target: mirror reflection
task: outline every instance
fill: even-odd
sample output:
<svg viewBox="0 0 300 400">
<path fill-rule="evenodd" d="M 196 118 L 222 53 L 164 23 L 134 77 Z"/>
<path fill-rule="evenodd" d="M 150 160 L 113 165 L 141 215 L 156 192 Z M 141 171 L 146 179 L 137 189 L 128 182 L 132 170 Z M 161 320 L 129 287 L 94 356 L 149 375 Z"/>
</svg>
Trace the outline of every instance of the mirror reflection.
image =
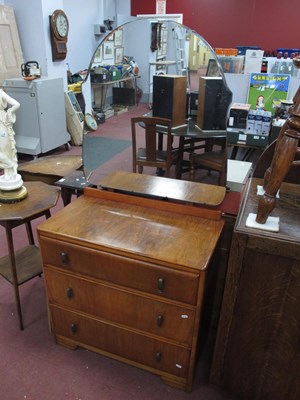
<svg viewBox="0 0 300 400">
<path fill-rule="evenodd" d="M 112 31 L 100 42 L 93 55 L 89 65 L 89 74 L 91 89 L 92 108 L 96 112 L 109 112 L 110 104 L 128 105 L 132 106 L 139 102 L 148 103 L 150 109 L 152 104 L 153 84 L 153 76 L 166 74 L 183 75 L 187 77 L 187 87 L 189 91 L 198 91 L 199 76 L 219 76 L 223 73 L 212 48 L 200 35 L 186 27 L 174 21 L 156 21 L 144 18 L 133 21 L 120 26 Z M 133 90 L 120 90 L 124 88 Z"/>
<path fill-rule="evenodd" d="M 92 56 L 84 82 L 85 93 L 90 92 L 90 107 L 98 124 L 104 123 L 107 118 L 118 115 L 140 104 L 145 104 L 148 110 L 152 110 L 153 100 L 153 80 L 156 75 L 169 75 L 184 76 L 186 80 L 186 91 L 189 95 L 188 103 L 190 108 L 187 115 L 192 116 L 194 110 L 196 114 L 197 105 L 191 101 L 193 93 L 199 93 L 199 77 L 221 77 L 226 85 L 222 69 L 211 46 L 197 33 L 185 26 L 175 21 L 169 20 L 156 20 L 152 18 L 138 18 L 133 21 L 124 24 L 109 32 L 100 42 Z M 84 135 L 83 146 L 83 155 L 84 165 L 88 165 L 88 156 L 84 152 L 84 140 L 90 135 Z"/>
</svg>

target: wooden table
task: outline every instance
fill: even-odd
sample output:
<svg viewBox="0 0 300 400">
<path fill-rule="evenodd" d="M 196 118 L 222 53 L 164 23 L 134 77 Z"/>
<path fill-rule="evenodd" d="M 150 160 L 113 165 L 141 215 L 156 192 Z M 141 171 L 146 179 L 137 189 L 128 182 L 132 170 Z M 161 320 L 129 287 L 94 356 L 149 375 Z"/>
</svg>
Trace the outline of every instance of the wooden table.
<svg viewBox="0 0 300 400">
<path fill-rule="evenodd" d="M 65 207 L 71 202 L 71 198 L 73 194 L 78 197 L 82 195 L 85 187 L 97 187 L 89 181 L 89 176 L 85 175 L 84 171 L 74 171 L 55 182 L 55 185 L 61 188 L 61 196 Z"/>
<path fill-rule="evenodd" d="M 59 189 L 40 182 L 26 182 L 26 187 L 28 191 L 28 196 L 20 202 L 12 204 L 0 204 L 0 225 L 4 227 L 6 231 L 6 235 L 8 250 L 8 256 L 5 256 L 0 259 L 0 274 L 13 285 L 17 307 L 20 329 L 23 330 L 23 321 L 21 309 L 21 305 L 18 286 L 22 284 L 42 273 L 42 266 L 39 249 L 34 243 L 34 239 L 31 225 L 31 221 L 41 216 L 50 217 L 50 209 L 56 205 L 59 195 Z M 16 227 L 23 224 L 26 225 L 27 234 L 29 242 L 29 245 L 15 252 L 14 248 L 12 230 Z"/>
<path fill-rule="evenodd" d="M 81 169 L 83 164 L 82 156 L 70 155 L 60 155 L 56 156 L 49 156 L 38 158 L 34 160 L 24 163 L 20 163 L 18 169 L 18 173 L 21 174 L 23 181 L 41 181 L 50 185 L 54 185 L 56 181 L 62 178 L 72 172 Z"/>
<path fill-rule="evenodd" d="M 182 172 L 184 171 L 183 168 L 185 162 L 184 157 L 184 152 L 190 152 L 196 149 L 195 143 L 203 142 L 204 143 L 209 141 L 216 140 L 226 142 L 227 132 L 226 130 L 204 130 L 200 129 L 197 125 L 197 121 L 191 117 L 186 120 L 186 124 L 172 128 L 172 136 L 179 138 L 178 152 L 177 171 L 176 178 L 181 179 Z M 166 127 L 159 127 L 159 132 L 161 133 L 159 147 L 162 148 L 163 144 L 163 137 L 166 132 Z M 152 116 L 152 112 L 145 114 L 145 116 Z M 189 168 L 189 160 L 188 162 L 188 170 Z M 203 145 L 199 147 L 203 148 Z"/>
<path fill-rule="evenodd" d="M 163 200 L 170 200 L 178 202 L 189 203 L 211 207 L 216 207 L 220 205 L 224 199 L 226 191 L 225 187 L 210 185 L 188 181 L 172 179 L 142 174 L 131 173 L 122 171 L 116 171 L 103 179 L 98 183 L 102 188 L 119 192 L 157 198 Z"/>
<path fill-rule="evenodd" d="M 98 108 L 100 112 L 104 112 L 105 105 L 107 93 L 107 91 L 110 86 L 119 85 L 119 88 L 122 83 L 127 82 L 132 82 L 135 93 L 135 98 L 134 100 L 136 105 L 136 102 L 137 79 L 141 77 L 140 76 L 134 75 L 130 76 L 127 76 L 122 78 L 118 80 L 114 80 L 103 82 L 91 82 L 91 86 L 94 94 L 95 108 Z M 96 93 L 99 88 L 100 90 L 100 96 Z"/>
</svg>

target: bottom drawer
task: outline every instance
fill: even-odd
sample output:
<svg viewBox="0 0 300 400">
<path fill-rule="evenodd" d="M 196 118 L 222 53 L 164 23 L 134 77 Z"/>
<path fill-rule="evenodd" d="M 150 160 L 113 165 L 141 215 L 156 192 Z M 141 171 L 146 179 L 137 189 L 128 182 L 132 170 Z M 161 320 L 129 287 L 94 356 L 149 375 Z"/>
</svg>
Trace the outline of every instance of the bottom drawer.
<svg viewBox="0 0 300 400">
<path fill-rule="evenodd" d="M 53 322 L 54 334 L 66 337 L 77 343 L 79 347 L 86 345 L 112 354 L 143 365 L 149 367 L 175 375 L 179 377 L 187 377 L 190 357 L 190 350 L 154 339 L 141 334 L 96 320 L 77 313 L 68 311 L 56 306 L 50 306 L 50 310 Z"/>
</svg>

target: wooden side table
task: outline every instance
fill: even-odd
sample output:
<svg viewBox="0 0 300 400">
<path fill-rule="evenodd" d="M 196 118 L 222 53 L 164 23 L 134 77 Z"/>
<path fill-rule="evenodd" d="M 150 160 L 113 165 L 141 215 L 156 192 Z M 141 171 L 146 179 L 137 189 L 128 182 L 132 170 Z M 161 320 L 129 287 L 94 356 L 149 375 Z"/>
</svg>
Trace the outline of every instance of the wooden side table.
<svg viewBox="0 0 300 400">
<path fill-rule="evenodd" d="M 50 217 L 50 209 L 56 205 L 59 195 L 59 188 L 53 187 L 41 182 L 26 182 L 26 187 L 28 191 L 28 197 L 20 202 L 12 204 L 0 204 L 0 225 L 5 227 L 8 250 L 8 255 L 0 258 L 0 273 L 7 281 L 13 285 L 15 296 L 19 321 L 20 330 L 24 329 L 19 291 L 19 286 L 42 273 L 42 266 L 39 248 L 34 243 L 34 239 L 31 225 L 31 221 L 41 216 Z M 14 249 L 12 229 L 22 224 L 26 224 L 26 227 L 29 245 L 16 251 Z"/>
<path fill-rule="evenodd" d="M 85 176 L 84 171 L 74 171 L 54 183 L 61 188 L 61 196 L 65 207 L 71 202 L 71 198 L 73 194 L 78 197 L 83 194 L 84 188 L 89 187 L 97 188 L 96 186 L 89 182 L 89 176 L 87 177 Z"/>
<path fill-rule="evenodd" d="M 72 172 L 81 169 L 83 164 L 82 160 L 82 156 L 70 155 L 60 155 L 56 156 L 49 156 L 38 158 L 28 162 L 19 164 L 18 171 L 21 174 L 23 181 L 40 181 L 46 183 L 50 185 L 54 185 L 56 181 L 62 178 Z"/>
</svg>

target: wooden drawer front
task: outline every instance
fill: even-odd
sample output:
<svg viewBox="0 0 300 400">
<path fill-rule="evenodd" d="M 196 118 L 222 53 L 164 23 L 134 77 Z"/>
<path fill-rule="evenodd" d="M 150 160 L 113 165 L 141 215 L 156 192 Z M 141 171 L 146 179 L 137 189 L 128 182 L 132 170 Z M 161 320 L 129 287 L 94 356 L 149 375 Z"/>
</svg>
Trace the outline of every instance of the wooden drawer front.
<svg viewBox="0 0 300 400">
<path fill-rule="evenodd" d="M 72 312 L 51 305 L 50 309 L 54 326 L 54 333 L 68 338 L 76 342 L 80 347 L 91 346 L 97 349 L 113 354 L 158 370 L 167 372 L 180 377 L 186 377 L 188 372 L 190 350 L 164 342 L 124 329 Z"/>
<path fill-rule="evenodd" d="M 199 280 L 199 274 L 180 271 L 174 269 L 134 260 L 128 258 L 65 243 L 41 237 L 40 244 L 44 264 L 50 264 L 71 271 L 97 278 L 120 285 L 132 288 L 164 297 L 196 305 Z"/>
<path fill-rule="evenodd" d="M 94 315 L 106 320 L 115 322 L 170 339 L 186 345 L 191 346 L 193 334 L 194 318 L 195 312 L 193 310 L 153 299 L 113 287 L 77 277 L 73 277 L 65 273 L 61 273 L 46 267 L 44 272 L 47 285 L 47 290 L 49 302 L 83 312 Z"/>
</svg>

